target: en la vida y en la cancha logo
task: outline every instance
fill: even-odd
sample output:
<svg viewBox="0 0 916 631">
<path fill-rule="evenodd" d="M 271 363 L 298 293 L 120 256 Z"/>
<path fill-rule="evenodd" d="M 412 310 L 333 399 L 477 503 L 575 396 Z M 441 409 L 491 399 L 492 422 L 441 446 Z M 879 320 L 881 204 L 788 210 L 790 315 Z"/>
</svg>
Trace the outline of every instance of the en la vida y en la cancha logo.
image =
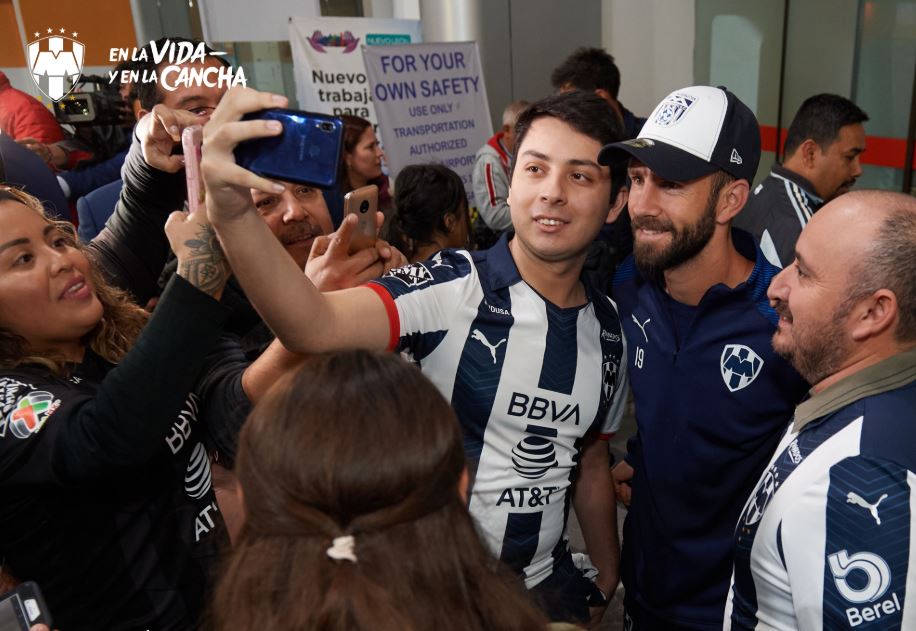
<svg viewBox="0 0 916 631">
<path fill-rule="evenodd" d="M 165 91 L 173 91 L 180 87 L 210 87 L 229 88 L 237 85 L 246 86 L 247 80 L 242 66 L 235 68 L 221 64 L 209 66 L 204 65 L 208 56 L 219 57 L 226 55 L 223 51 L 208 52 L 204 43 L 176 42 L 167 39 L 162 43 L 152 42 L 144 48 L 110 48 L 108 60 L 112 65 L 128 60 L 150 65 L 141 70 L 108 71 L 109 83 L 158 83 Z M 64 98 L 78 81 L 85 65 L 86 47 L 76 39 L 79 32 L 48 28 L 45 33 L 34 32 L 35 39 L 26 46 L 30 73 L 40 92 L 56 103 Z"/>
</svg>

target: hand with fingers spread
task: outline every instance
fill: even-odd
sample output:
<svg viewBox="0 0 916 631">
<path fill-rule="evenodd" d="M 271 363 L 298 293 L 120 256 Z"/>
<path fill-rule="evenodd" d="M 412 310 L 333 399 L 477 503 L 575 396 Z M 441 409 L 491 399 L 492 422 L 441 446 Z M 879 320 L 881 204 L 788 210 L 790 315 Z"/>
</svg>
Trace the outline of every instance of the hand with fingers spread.
<svg viewBox="0 0 916 631">
<path fill-rule="evenodd" d="M 233 88 L 227 92 L 204 128 L 204 139 L 202 152 L 201 171 L 205 183 L 208 214 L 211 221 L 218 227 L 222 221 L 230 221 L 255 210 L 251 195 L 251 189 L 274 194 L 283 192 L 285 186 L 257 175 L 237 165 L 233 152 L 238 143 L 252 139 L 280 135 L 282 131 L 282 124 L 278 121 L 254 120 L 244 121 L 240 120 L 244 114 L 268 108 L 285 107 L 288 101 L 285 97 L 246 88 Z"/>
<path fill-rule="evenodd" d="M 140 139 L 144 158 L 149 165 L 159 170 L 171 173 L 175 173 L 182 169 L 184 165 L 183 155 L 179 154 L 172 155 L 173 150 L 181 141 L 181 134 L 184 128 L 196 124 L 200 124 L 200 118 L 193 113 L 183 110 L 173 110 L 161 104 L 157 104 L 148 115 L 141 119 L 137 126 L 137 134 Z"/>
</svg>

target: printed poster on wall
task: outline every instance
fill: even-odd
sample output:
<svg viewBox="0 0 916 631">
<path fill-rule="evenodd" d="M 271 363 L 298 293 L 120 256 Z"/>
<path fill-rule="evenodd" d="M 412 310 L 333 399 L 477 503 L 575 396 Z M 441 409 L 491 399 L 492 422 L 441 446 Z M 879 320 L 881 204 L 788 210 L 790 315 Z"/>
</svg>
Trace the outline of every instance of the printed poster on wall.
<svg viewBox="0 0 916 631">
<path fill-rule="evenodd" d="M 393 178 L 405 165 L 434 162 L 448 166 L 462 177 L 470 201 L 474 199 L 471 178 L 475 154 L 493 134 L 483 75 L 476 42 L 438 43 L 363 48 L 366 69 L 390 172 Z"/>
<path fill-rule="evenodd" d="M 415 43 L 420 41 L 420 21 L 413 20 L 370 18 L 299 17 L 292 17 L 289 21 L 290 42 L 296 83 L 297 98 L 300 109 L 336 115 L 353 114 L 378 123 L 370 97 L 369 87 L 360 48 L 365 45 L 371 47 Z"/>
</svg>

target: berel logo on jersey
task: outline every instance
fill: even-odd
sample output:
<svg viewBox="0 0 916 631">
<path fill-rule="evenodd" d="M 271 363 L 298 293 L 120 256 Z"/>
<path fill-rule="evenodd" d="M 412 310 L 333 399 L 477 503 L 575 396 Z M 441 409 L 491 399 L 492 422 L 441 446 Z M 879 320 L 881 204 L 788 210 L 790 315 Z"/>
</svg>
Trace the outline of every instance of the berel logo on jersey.
<svg viewBox="0 0 916 631">
<path fill-rule="evenodd" d="M 33 391 L 22 397 L 16 404 L 13 410 L 7 415 L 6 420 L 9 429 L 16 438 L 24 439 L 39 431 L 50 416 L 60 405 L 61 401 L 57 399 L 50 393 L 43 391 Z"/>
<path fill-rule="evenodd" d="M 889 565 L 882 557 L 871 552 L 858 552 L 851 555 L 844 549 L 827 556 L 827 564 L 839 594 L 850 603 L 863 606 L 846 608 L 845 612 L 850 626 L 856 627 L 862 624 L 900 613 L 902 609 L 898 594 L 894 592 L 886 599 L 879 601 L 890 588 L 892 577 Z"/>
<path fill-rule="evenodd" d="M 409 287 L 418 287 L 427 284 L 433 280 L 433 276 L 423 263 L 418 262 L 392 270 L 383 276 L 398 279 Z"/>
<path fill-rule="evenodd" d="M 764 361 L 754 350 L 745 345 L 739 344 L 726 344 L 723 349 L 720 360 L 720 368 L 723 379 L 730 392 L 735 392 L 749 386 L 756 378 L 760 374 Z"/>
<path fill-rule="evenodd" d="M 828 555 L 827 560 L 828 566 L 834 578 L 835 585 L 841 596 L 851 603 L 858 604 L 875 601 L 885 594 L 891 583 L 891 573 L 887 562 L 879 555 L 869 552 L 860 552 L 850 555 L 846 549 Z M 847 579 L 854 572 L 858 573 L 856 587 L 851 586 Z"/>
<path fill-rule="evenodd" d="M 793 463 L 797 465 L 802 461 L 803 457 L 800 451 L 797 439 L 788 445 L 787 452 L 789 457 Z"/>
</svg>

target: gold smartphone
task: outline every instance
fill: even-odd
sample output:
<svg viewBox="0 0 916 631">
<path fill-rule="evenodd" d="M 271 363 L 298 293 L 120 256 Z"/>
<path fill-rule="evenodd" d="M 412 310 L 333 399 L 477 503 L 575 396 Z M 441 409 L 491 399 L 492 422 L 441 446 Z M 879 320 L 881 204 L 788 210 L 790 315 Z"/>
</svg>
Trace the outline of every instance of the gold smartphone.
<svg viewBox="0 0 916 631">
<path fill-rule="evenodd" d="M 344 196 L 344 218 L 350 214 L 356 214 L 358 222 L 350 242 L 349 254 L 374 246 L 376 242 L 377 232 L 378 186 L 374 185 L 368 185 L 349 192 Z"/>
</svg>

